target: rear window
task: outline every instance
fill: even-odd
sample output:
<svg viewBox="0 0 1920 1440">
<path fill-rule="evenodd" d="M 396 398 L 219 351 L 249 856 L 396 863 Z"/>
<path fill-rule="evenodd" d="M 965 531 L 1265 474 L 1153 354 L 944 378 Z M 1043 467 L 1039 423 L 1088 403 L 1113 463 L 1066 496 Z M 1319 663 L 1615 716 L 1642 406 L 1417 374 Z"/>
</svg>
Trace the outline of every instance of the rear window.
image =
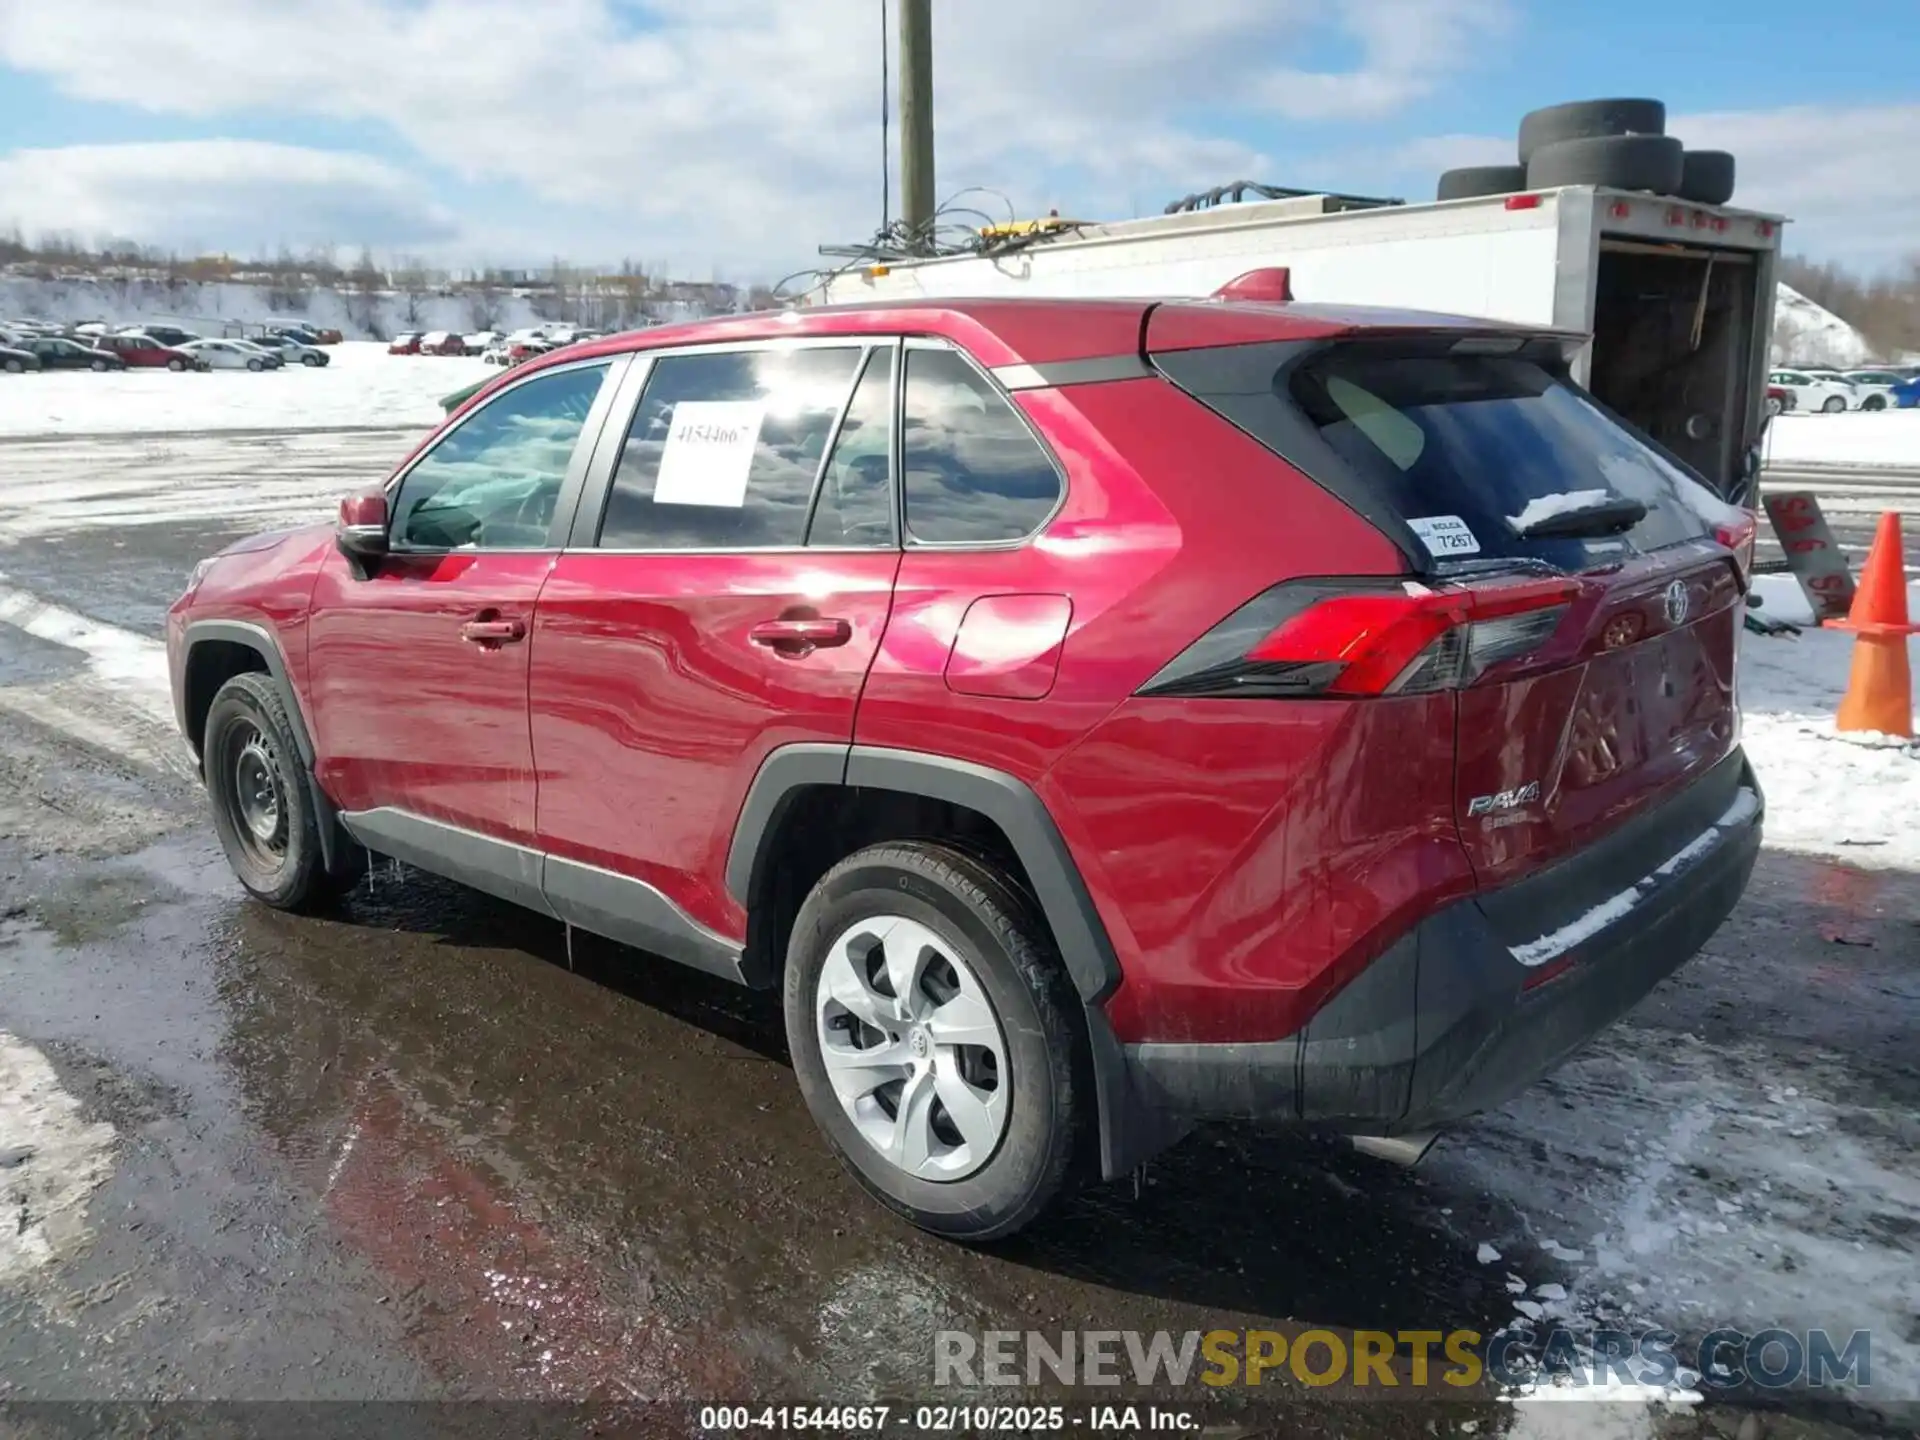
<svg viewBox="0 0 1920 1440">
<path fill-rule="evenodd" d="M 1513 557 L 1538 559 L 1570 569 L 1616 560 L 1629 548 L 1644 551 L 1696 540 L 1736 513 L 1665 454 L 1621 424 L 1584 392 L 1526 353 L 1461 353 L 1450 340 L 1342 343 L 1305 352 L 1295 345 L 1254 345 L 1155 357 L 1170 378 L 1371 518 L 1394 517 L 1408 524 L 1438 560 Z"/>
</svg>

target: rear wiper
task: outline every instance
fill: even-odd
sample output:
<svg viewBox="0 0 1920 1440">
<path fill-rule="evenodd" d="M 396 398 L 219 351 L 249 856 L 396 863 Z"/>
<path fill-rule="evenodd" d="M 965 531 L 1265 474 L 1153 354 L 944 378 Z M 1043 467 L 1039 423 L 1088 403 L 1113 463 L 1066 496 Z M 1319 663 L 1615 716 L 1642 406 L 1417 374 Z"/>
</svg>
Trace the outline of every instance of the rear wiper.
<svg viewBox="0 0 1920 1440">
<path fill-rule="evenodd" d="M 1620 533 L 1630 529 L 1646 517 L 1649 508 L 1638 500 L 1621 497 L 1581 508 L 1548 515 L 1523 526 L 1515 525 L 1515 533 L 1522 538 L 1571 537 L 1595 537 Z"/>
</svg>

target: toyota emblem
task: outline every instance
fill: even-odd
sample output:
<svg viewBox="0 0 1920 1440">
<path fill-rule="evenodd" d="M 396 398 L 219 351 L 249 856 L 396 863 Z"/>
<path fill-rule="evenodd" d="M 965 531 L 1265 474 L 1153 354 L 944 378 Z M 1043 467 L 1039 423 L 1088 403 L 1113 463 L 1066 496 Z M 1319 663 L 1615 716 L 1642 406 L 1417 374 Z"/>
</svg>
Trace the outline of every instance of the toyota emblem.
<svg viewBox="0 0 1920 1440">
<path fill-rule="evenodd" d="M 1690 608 L 1690 600 L 1687 586 L 1684 581 L 1675 580 L 1667 588 L 1664 594 L 1663 603 L 1665 617 L 1669 624 L 1677 627 L 1686 621 Z"/>
</svg>

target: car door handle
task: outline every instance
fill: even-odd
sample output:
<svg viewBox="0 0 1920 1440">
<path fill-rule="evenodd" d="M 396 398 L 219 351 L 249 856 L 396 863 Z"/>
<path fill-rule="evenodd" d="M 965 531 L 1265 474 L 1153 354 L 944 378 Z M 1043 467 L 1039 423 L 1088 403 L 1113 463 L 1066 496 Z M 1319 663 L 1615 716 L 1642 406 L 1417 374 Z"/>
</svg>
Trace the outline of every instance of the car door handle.
<svg viewBox="0 0 1920 1440">
<path fill-rule="evenodd" d="M 848 643 L 852 635 L 851 623 L 841 618 L 802 618 L 794 617 L 761 622 L 750 629 L 749 639 L 754 643 L 788 654 L 805 654 L 816 648 L 836 647 Z"/>
<path fill-rule="evenodd" d="M 524 622 L 518 619 L 476 619 L 461 625 L 462 640 L 479 644 L 500 644 L 516 642 L 524 639 L 526 631 Z"/>
</svg>

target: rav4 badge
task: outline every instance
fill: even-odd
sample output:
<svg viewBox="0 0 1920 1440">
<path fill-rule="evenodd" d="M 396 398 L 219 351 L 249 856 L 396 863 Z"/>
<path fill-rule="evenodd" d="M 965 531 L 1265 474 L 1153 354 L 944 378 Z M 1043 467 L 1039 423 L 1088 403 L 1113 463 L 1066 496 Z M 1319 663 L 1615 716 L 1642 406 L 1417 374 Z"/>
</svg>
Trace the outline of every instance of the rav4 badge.
<svg viewBox="0 0 1920 1440">
<path fill-rule="evenodd" d="M 1518 808 L 1539 799 L 1541 786 L 1537 780 L 1517 788 L 1492 794 L 1475 797 L 1469 802 L 1468 813 L 1470 818 L 1499 813 Z"/>
</svg>

